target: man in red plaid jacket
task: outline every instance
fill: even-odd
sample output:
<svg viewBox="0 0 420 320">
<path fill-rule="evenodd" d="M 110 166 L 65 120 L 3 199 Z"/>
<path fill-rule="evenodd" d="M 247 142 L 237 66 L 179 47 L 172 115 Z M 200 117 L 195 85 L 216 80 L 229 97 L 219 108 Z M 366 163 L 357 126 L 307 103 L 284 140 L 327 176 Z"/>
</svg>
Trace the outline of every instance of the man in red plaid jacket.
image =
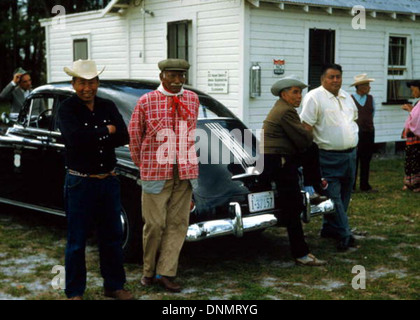
<svg viewBox="0 0 420 320">
<path fill-rule="evenodd" d="M 144 222 L 143 235 L 143 276 L 141 280 L 142 285 L 148 286 L 156 282 L 172 292 L 179 292 L 182 288 L 172 280 L 177 271 L 179 256 L 188 229 L 192 189 L 197 184 L 198 172 L 198 161 L 195 148 L 195 130 L 198 116 L 199 100 L 196 94 L 183 88 L 186 78 L 186 73 L 190 66 L 187 61 L 180 59 L 168 59 L 159 62 L 161 84 L 157 90 L 147 93 L 140 98 L 130 120 L 129 127 L 131 157 L 140 170 L 140 177 L 142 181 L 142 213 Z"/>
</svg>

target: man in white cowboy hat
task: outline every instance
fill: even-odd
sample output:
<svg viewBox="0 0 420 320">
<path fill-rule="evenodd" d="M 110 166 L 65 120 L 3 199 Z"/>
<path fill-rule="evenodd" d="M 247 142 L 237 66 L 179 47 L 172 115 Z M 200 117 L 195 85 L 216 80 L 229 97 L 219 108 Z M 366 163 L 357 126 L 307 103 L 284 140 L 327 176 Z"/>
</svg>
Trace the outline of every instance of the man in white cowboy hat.
<svg viewBox="0 0 420 320">
<path fill-rule="evenodd" d="M 93 60 L 79 60 L 74 62 L 72 68 L 65 67 L 64 71 L 73 78 L 71 82 L 76 94 L 62 102 L 58 110 L 59 127 L 65 144 L 66 166 L 67 171 L 64 188 L 65 192 L 65 205 L 68 224 L 67 243 L 65 257 L 66 285 L 65 293 L 70 300 L 82 300 L 86 285 L 85 249 L 86 239 L 92 224 L 96 224 L 98 231 L 101 273 L 104 279 L 104 292 L 105 296 L 121 300 L 129 300 L 134 298 L 129 291 L 124 290 L 125 274 L 123 265 L 121 211 L 119 182 L 114 171 L 116 161 L 115 148 L 126 144 L 130 141 L 125 123 L 114 102 L 96 96 L 99 85 L 99 76 L 105 68 L 98 72 L 96 64 Z"/>
<path fill-rule="evenodd" d="M 319 170 L 317 149 L 311 149 L 314 145 L 312 133 L 303 126 L 296 110 L 300 105 L 302 97 L 302 90 L 308 86 L 293 76 L 289 76 L 282 79 L 273 84 L 271 91 L 273 95 L 279 98 L 265 119 L 262 132 L 264 143 L 261 147 L 261 151 L 264 155 L 264 170 L 263 174 L 274 178 L 280 199 L 281 209 L 281 214 L 277 217 L 280 225 L 286 225 L 289 238 L 291 253 L 297 264 L 311 266 L 319 266 L 326 263 L 318 259 L 310 253 L 308 246 L 305 241 L 300 215 L 303 209 L 302 195 L 300 190 L 298 169 L 303 159 L 307 163 L 309 158 L 314 161 L 310 168 L 305 168 L 305 173 L 316 174 Z M 312 184 L 321 184 L 321 177 L 319 173 L 317 181 Z M 314 151 L 313 155 L 309 154 Z"/>
<path fill-rule="evenodd" d="M 356 88 L 356 92 L 352 96 L 358 110 L 358 116 L 357 123 L 359 127 L 359 139 L 357 149 L 357 156 L 355 180 L 353 188 L 355 191 L 359 164 L 360 162 L 360 191 L 365 192 L 377 192 L 377 190 L 372 188 L 369 182 L 370 163 L 373 155 L 375 131 L 374 125 L 375 103 L 372 95 L 369 94 L 371 88 L 370 83 L 376 79 L 368 78 L 367 73 L 365 73 L 354 76 L 354 82 L 349 86 L 353 86 Z"/>
<path fill-rule="evenodd" d="M 194 149 L 195 139 L 183 140 L 182 136 L 188 137 L 193 136 L 197 121 L 199 106 L 199 97 L 193 92 L 183 88 L 190 65 L 185 59 L 167 59 L 159 62 L 161 84 L 157 90 L 148 93 L 140 97 L 133 113 L 129 124 L 130 144 L 130 150 L 133 161 L 140 169 L 142 184 L 142 213 L 144 222 L 143 235 L 143 275 L 141 281 L 142 286 L 149 286 L 155 283 L 172 292 L 181 292 L 181 286 L 173 280 L 177 273 L 179 257 L 188 229 L 192 194 L 192 187 L 196 185 L 198 176 L 198 163 Z M 169 146 L 167 158 L 161 150 L 167 150 L 164 145 Z M 181 142 L 186 148 L 180 147 Z"/>
</svg>

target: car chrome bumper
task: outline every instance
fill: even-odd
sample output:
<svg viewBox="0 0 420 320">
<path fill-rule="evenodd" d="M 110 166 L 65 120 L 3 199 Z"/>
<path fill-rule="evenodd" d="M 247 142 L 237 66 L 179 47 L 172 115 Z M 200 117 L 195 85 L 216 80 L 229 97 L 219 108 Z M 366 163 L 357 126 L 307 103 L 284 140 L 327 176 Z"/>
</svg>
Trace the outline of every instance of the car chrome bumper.
<svg viewBox="0 0 420 320">
<path fill-rule="evenodd" d="M 327 200 L 315 205 L 310 204 L 310 198 L 309 193 L 302 191 L 304 201 L 305 209 L 302 213 L 301 216 L 303 222 L 308 223 L 309 223 L 312 217 L 319 215 L 333 214 L 335 213 L 335 209 L 334 202 L 330 199 Z"/>
<path fill-rule="evenodd" d="M 234 219 L 224 219 L 200 222 L 189 226 L 186 238 L 186 241 L 191 242 L 219 236 L 233 235 L 240 237 L 246 232 L 268 228 L 277 224 L 277 219 L 273 214 L 263 213 L 263 214 L 246 217 L 242 217 L 241 207 L 240 207 L 239 203 L 230 203 L 230 207 L 234 215 Z"/>
<path fill-rule="evenodd" d="M 200 222 L 190 225 L 187 232 L 186 241 L 191 242 L 198 241 L 209 238 L 229 235 L 233 235 L 240 237 L 246 232 L 260 230 L 277 225 L 277 219 L 274 214 L 264 213 L 258 215 L 243 217 L 239 203 L 229 203 L 234 217 L 233 219 L 223 219 Z M 302 218 L 304 222 L 310 222 L 311 217 L 322 214 L 333 214 L 335 211 L 334 204 L 330 199 L 317 205 L 310 205 L 309 200 L 309 195 L 305 193 L 304 201 L 306 209 L 302 214 Z"/>
</svg>

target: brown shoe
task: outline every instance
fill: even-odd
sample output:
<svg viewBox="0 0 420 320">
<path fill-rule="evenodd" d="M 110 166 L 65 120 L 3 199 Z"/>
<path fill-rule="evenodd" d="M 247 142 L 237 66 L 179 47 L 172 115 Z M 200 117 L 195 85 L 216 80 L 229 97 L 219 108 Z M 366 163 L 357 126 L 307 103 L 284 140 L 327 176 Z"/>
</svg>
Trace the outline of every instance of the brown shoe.
<svg viewBox="0 0 420 320">
<path fill-rule="evenodd" d="M 295 259 L 297 265 L 310 266 L 322 266 L 326 264 L 327 264 L 327 262 L 316 258 L 313 254 L 309 253 L 307 256 L 300 258 Z"/>
<path fill-rule="evenodd" d="M 166 290 L 173 292 L 179 292 L 181 291 L 181 287 L 180 285 L 175 283 L 168 278 L 169 277 L 162 276 L 161 277 L 156 279 L 156 281 L 159 285 L 163 286 Z"/>
<path fill-rule="evenodd" d="M 113 291 L 109 290 L 105 290 L 104 295 L 107 297 L 113 298 L 117 300 L 134 300 L 134 298 L 132 294 L 129 291 L 122 289 Z"/>
<path fill-rule="evenodd" d="M 154 281 L 154 278 L 153 277 L 149 277 L 143 276 L 141 279 L 141 285 L 147 287 L 153 285 Z"/>
<path fill-rule="evenodd" d="M 75 296 L 73 297 L 67 299 L 69 300 L 83 300 L 83 297 L 81 296 Z"/>
</svg>

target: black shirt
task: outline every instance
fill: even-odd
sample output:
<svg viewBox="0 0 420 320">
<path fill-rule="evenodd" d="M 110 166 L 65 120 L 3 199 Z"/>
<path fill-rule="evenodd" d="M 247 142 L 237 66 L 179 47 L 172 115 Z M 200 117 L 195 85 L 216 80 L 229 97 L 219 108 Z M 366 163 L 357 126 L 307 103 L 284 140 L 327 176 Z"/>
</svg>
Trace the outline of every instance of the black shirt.
<svg viewBox="0 0 420 320">
<path fill-rule="evenodd" d="M 84 174 L 93 174 L 106 173 L 113 170 L 116 163 L 115 148 L 129 143 L 129 137 L 126 125 L 114 102 L 103 98 L 95 97 L 94 106 L 94 110 L 90 111 L 83 101 L 76 96 L 72 96 L 62 102 L 58 110 L 59 128 L 63 137 L 66 149 L 66 167 Z M 110 134 L 106 125 L 113 125 L 117 128 L 115 134 Z"/>
</svg>

